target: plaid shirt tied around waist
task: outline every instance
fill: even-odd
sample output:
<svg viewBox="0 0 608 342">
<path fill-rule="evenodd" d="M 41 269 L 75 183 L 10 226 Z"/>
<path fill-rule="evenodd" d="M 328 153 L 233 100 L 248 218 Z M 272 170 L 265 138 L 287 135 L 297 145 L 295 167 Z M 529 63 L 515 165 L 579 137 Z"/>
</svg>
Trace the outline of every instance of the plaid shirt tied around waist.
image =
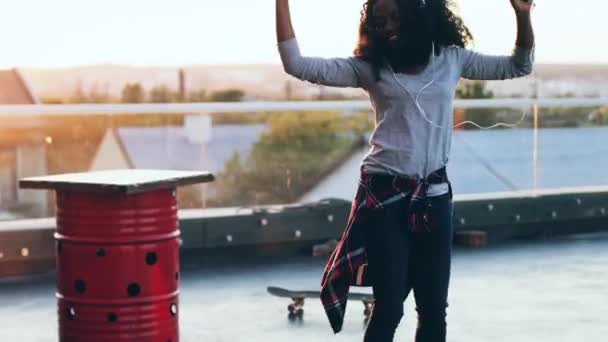
<svg viewBox="0 0 608 342">
<path fill-rule="evenodd" d="M 368 287 L 372 285 L 367 277 L 367 254 L 365 246 L 365 236 L 370 222 L 369 217 L 371 210 L 381 208 L 389 204 L 408 197 L 407 226 L 415 233 L 422 233 L 430 231 L 427 190 L 430 184 L 448 183 L 450 199 L 453 197 L 451 184 L 448 179 L 445 166 L 430 174 L 426 179 L 384 174 L 368 174 L 363 172 L 363 166 L 361 169 L 358 190 L 352 203 L 346 227 L 340 240 L 329 258 L 324 270 L 321 282 L 322 289 L 320 297 L 334 334 L 340 332 L 343 324 L 349 290 L 350 286 Z"/>
</svg>

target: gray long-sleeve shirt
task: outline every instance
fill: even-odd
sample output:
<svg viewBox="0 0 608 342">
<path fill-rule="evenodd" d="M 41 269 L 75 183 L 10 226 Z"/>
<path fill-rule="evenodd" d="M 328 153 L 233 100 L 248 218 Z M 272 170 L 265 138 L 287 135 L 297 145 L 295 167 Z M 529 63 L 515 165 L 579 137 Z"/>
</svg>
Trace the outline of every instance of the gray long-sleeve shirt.
<svg viewBox="0 0 608 342">
<path fill-rule="evenodd" d="M 439 56 L 434 56 L 423 71 L 414 75 L 393 72 L 389 66 L 380 69 L 380 79 L 376 80 L 372 65 L 358 57 L 333 58 L 306 57 L 301 54 L 296 37 L 277 44 L 285 71 L 298 79 L 328 86 L 362 88 L 368 93 L 375 115 L 375 128 L 369 140 L 370 149 L 361 162 L 365 172 L 424 177 L 447 164 L 451 147 L 453 119 L 453 99 L 459 79 L 498 80 L 520 77 L 531 73 L 534 59 L 534 50 L 515 47 L 511 56 L 498 56 L 486 55 L 459 47 L 443 47 Z M 430 185 L 427 196 L 437 196 L 448 192 L 448 187 L 446 183 Z"/>
</svg>

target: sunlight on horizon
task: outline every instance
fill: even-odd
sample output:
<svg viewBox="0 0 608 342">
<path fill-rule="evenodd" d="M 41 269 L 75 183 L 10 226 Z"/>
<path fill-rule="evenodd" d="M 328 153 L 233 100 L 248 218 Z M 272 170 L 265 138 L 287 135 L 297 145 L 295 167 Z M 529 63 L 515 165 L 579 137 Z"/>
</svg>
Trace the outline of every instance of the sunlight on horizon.
<svg viewBox="0 0 608 342">
<path fill-rule="evenodd" d="M 113 0 L 84 2 L 69 0 L 44 1 L 40 0 L 23 0 L 3 5 L 4 13 L 12 13 L 0 23 L 0 31 L 16 33 L 5 38 L 3 52 L 0 58 L 0 68 L 17 67 L 56 67 L 101 64 L 121 64 L 137 66 L 195 65 L 200 64 L 275 64 L 279 62 L 274 33 L 274 0 L 197 1 L 193 0 L 176 0 L 169 4 L 159 0 L 147 1 L 139 0 L 125 1 Z M 581 6 L 573 6 L 566 0 L 538 0 L 533 16 L 537 40 L 537 62 L 580 63 L 603 63 L 608 61 L 608 48 L 606 44 L 593 44 L 594 38 L 608 36 L 608 27 L 602 24 L 608 5 L 603 2 L 586 2 Z M 355 44 L 362 0 L 337 0 L 329 2 L 321 0 L 291 0 L 292 12 L 296 32 L 304 54 L 329 57 L 350 55 Z M 474 49 L 488 53 L 508 53 L 514 45 L 516 27 L 513 13 L 508 0 L 458 0 L 460 12 L 476 38 Z"/>
</svg>

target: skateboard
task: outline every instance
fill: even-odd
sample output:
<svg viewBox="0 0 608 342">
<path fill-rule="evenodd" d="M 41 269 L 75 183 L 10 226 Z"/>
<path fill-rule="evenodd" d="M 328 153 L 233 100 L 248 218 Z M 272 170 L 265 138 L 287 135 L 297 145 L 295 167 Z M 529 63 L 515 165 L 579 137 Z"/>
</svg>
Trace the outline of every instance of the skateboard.
<svg viewBox="0 0 608 342">
<path fill-rule="evenodd" d="M 293 301 L 287 307 L 289 313 L 288 318 L 291 319 L 302 318 L 304 312 L 303 307 L 306 298 L 314 298 L 318 299 L 320 296 L 320 291 L 294 291 L 278 287 L 269 286 L 266 291 L 275 296 L 285 298 L 289 298 Z M 374 300 L 373 295 L 360 293 L 348 293 L 348 300 L 352 300 L 361 301 L 364 306 L 364 312 L 365 320 L 368 321 L 373 310 Z"/>
</svg>

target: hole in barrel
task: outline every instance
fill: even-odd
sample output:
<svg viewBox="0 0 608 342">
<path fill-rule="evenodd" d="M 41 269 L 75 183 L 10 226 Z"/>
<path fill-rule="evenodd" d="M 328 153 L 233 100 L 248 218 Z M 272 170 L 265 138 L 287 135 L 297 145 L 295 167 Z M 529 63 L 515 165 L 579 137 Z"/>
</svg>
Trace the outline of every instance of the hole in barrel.
<svg viewBox="0 0 608 342">
<path fill-rule="evenodd" d="M 148 252 L 146 256 L 146 262 L 148 265 L 152 265 L 156 264 L 157 260 L 157 254 L 154 252 Z"/>
<path fill-rule="evenodd" d="M 105 250 L 103 248 L 99 248 L 98 250 L 97 248 L 96 255 L 99 257 L 104 257 L 106 254 Z"/>
<path fill-rule="evenodd" d="M 118 317 L 116 313 L 109 313 L 107 316 L 108 323 L 109 322 L 116 322 L 118 319 Z"/>
<path fill-rule="evenodd" d="M 132 283 L 128 285 L 127 292 L 129 296 L 134 297 L 139 295 L 141 290 L 139 284 L 135 283 Z"/>
<path fill-rule="evenodd" d="M 82 280 L 76 280 L 74 284 L 75 289 L 77 293 L 83 294 L 86 290 L 86 283 Z"/>
<path fill-rule="evenodd" d="M 70 320 L 74 320 L 75 316 L 76 313 L 74 308 L 72 307 L 70 307 L 66 309 L 66 315 L 69 321 Z"/>
</svg>

